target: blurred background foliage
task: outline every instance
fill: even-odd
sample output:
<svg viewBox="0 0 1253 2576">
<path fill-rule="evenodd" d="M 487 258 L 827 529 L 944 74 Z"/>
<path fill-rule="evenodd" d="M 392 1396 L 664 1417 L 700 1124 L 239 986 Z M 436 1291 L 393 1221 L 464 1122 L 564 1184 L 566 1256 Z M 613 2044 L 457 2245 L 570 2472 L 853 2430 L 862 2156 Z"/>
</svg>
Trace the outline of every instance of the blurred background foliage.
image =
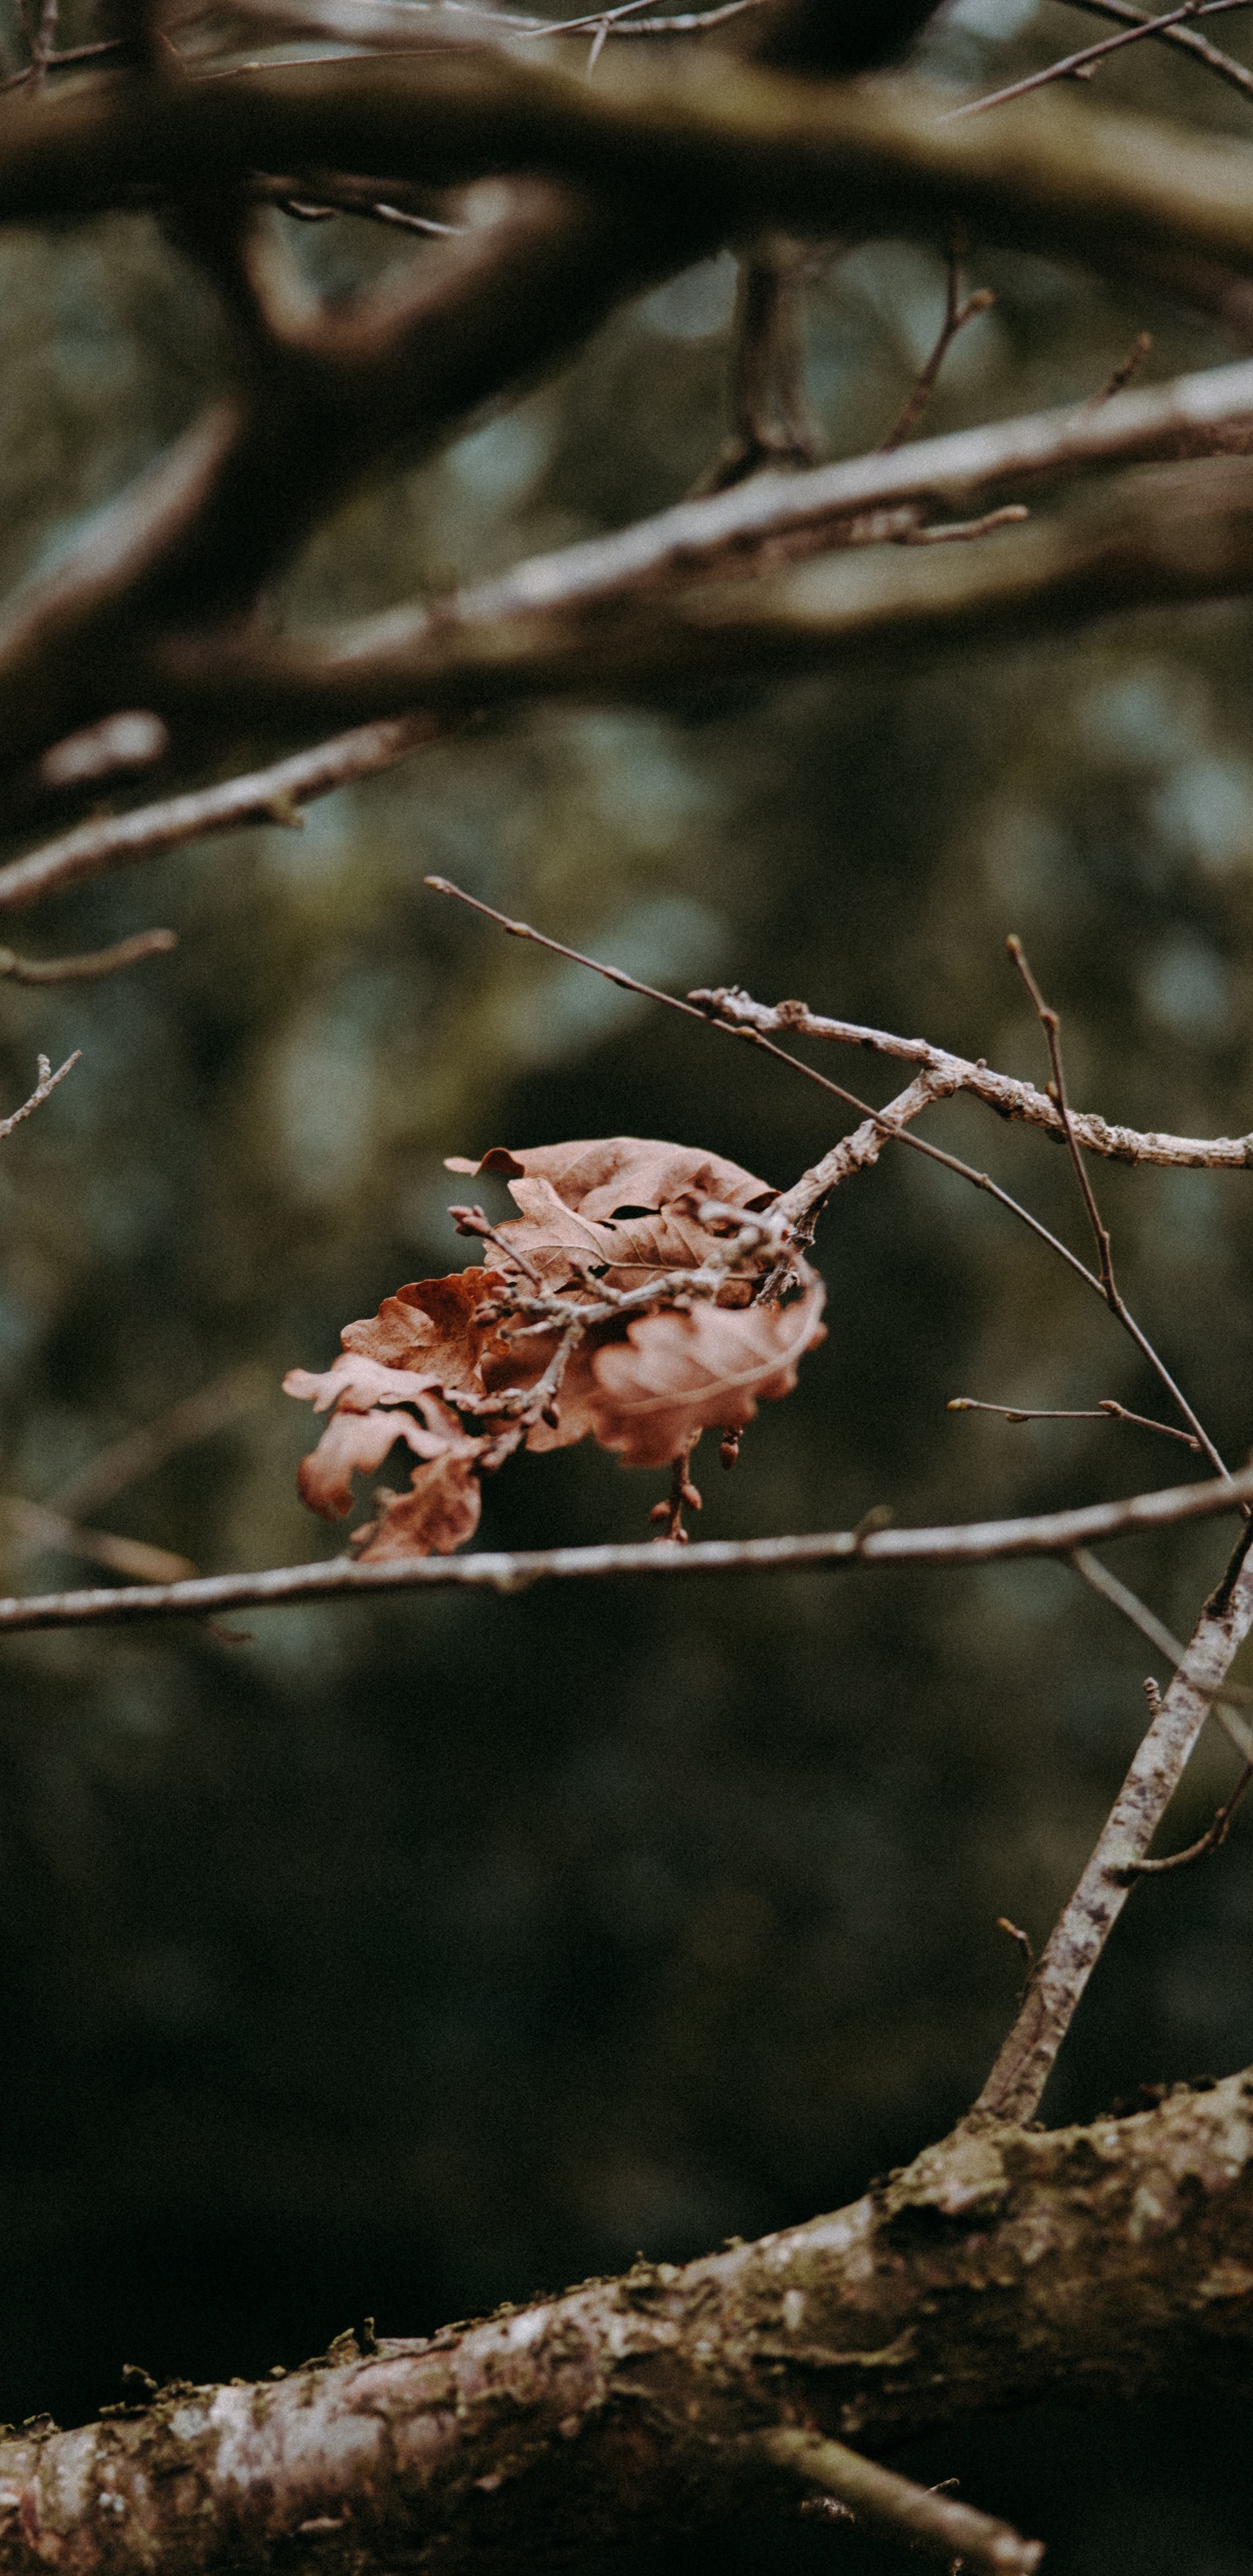
<svg viewBox="0 0 1253 2576">
<path fill-rule="evenodd" d="M 329 1605 L 260 1614 L 243 1640 L 200 1629 L 16 1637 L 4 1646 L 0 1733 L 0 2409 L 75 2419 L 118 2395 L 122 2362 L 199 2378 L 293 2362 L 364 2312 L 403 2333 L 647 2254 L 673 2258 L 812 2214 L 945 2128 L 977 2088 L 1013 2007 L 1020 1966 L 997 1915 L 1045 1935 L 1137 1739 L 1149 1652 L 1060 1567 Z M 784 1071 L 500 936 L 422 889 L 427 869 L 675 990 L 723 979 L 931 1038 L 1040 1078 L 1042 1045 L 1003 948 L 1015 928 L 1064 1015 L 1073 1097 L 1117 1120 L 1202 1133 L 1253 1128 L 1253 626 L 1231 604 L 947 662 L 640 710 L 556 707 L 506 716 L 306 815 L 100 882 L 45 908 L 29 944 L 77 949 L 168 920 L 179 952 L 93 989 L 2 994 L 4 1097 L 23 1096 L 38 1048 L 84 1062 L 1 1160 L 0 1397 L 6 1495 L 52 1500 L 110 1443 L 249 1361 L 256 1372 L 231 1416 L 93 1517 L 213 1569 L 302 1560 L 338 1546 L 294 1496 L 310 1418 L 276 1391 L 285 1367 L 328 1363 L 340 1328 L 406 1279 L 460 1266 L 443 1155 L 625 1130 L 706 1145 L 784 1185 L 833 1141 L 833 1109 Z M 788 1404 L 763 1409 L 734 1478 L 704 1467 L 706 1534 L 837 1527 L 886 1502 L 902 1520 L 1044 1508 L 1172 1480 L 1185 1454 L 1126 1428 L 949 1417 L 948 1396 L 1161 1410 L 1152 1382 L 1101 1307 L 987 1200 L 904 1152 L 838 1195 L 819 1232 L 831 1333 Z M 292 615 L 353 614 L 622 522 L 682 493 L 721 438 L 734 268 L 726 254 L 625 310 L 558 379 L 341 511 L 289 578 Z M 45 562 L 220 383 L 227 347 L 209 296 L 144 217 L 0 238 L 0 478 L 7 577 Z M 919 2452 L 1051 2537 L 1050 2568 L 1249 2569 L 1247 2448 L 1211 2406 L 1195 2424 L 1042 2417 Z M 1253 1831 L 1241 1825 L 1221 1858 L 1141 1892 L 1094 1984 L 1046 2108 L 1058 2120 L 1253 2057 Z M 1101 1172 L 1100 1190 L 1131 1299 L 1229 1457 L 1249 1452 L 1253 1183 L 1219 1174 Z M 999 298 L 954 349 L 930 418 L 935 429 L 1092 394 L 1148 326 L 1153 377 L 1233 354 L 1213 333 L 1148 297 L 972 244 L 969 272 Z M 883 435 L 936 331 L 945 287 L 941 252 L 884 242 L 814 262 L 810 377 L 833 454 Z M 583 1451 L 512 1465 L 488 1494 L 486 1545 L 641 1535 L 660 1484 Z M 1072 10 L 962 0 L 929 40 L 935 77 L 997 82 L 1085 39 Z M 1063 1157 L 969 1107 L 931 1121 L 1082 1249 L 1082 1224 Z M 1185 1635 L 1225 1540 L 1215 1528 L 1116 1553 L 1118 1566 Z M 1144 48 L 1107 76 L 1108 96 L 1239 129 L 1242 103 Z M 690 2564 L 805 2566 L 849 2544 L 809 2528 L 681 2552 Z M 298 239 L 332 284 L 397 251 L 346 219 Z M 1232 1779 L 1219 1737 L 1195 1759 L 1168 1832 L 1189 1839 Z M 82 1579 L 77 1562 L 35 1551 L 3 1520 L 10 1588 Z M 886 1097 L 873 1063 L 825 1067 Z"/>
</svg>

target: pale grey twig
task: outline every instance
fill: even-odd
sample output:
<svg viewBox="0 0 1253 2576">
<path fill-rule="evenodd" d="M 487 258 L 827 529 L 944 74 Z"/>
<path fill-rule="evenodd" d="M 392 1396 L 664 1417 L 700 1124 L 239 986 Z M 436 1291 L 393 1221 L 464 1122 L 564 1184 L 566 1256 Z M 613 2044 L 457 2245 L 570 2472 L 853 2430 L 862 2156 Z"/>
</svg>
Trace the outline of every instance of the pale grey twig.
<svg viewBox="0 0 1253 2576">
<path fill-rule="evenodd" d="M 1195 1452 L 1201 1452 L 1202 1442 L 1192 1433 L 1134 1412 L 1112 1399 L 1102 1399 L 1096 1407 L 1076 1408 L 1053 1408 L 1013 1406 L 962 1396 L 947 1400 L 946 1410 L 951 1413 L 979 1410 L 998 1416 L 1014 1426 L 1038 1420 L 1074 1420 L 1117 1421 L 1156 1432 L 1183 1444 Z"/>
<path fill-rule="evenodd" d="M 512 1595 L 540 1582 L 760 1574 L 933 1564 L 958 1565 L 1025 1557 L 1070 1556 L 1075 1549 L 1214 1517 L 1253 1500 L 1252 1467 L 1227 1480 L 1157 1490 L 1126 1499 L 1041 1516 L 915 1529 L 865 1525 L 859 1530 L 737 1541 L 710 1541 L 674 1549 L 652 1542 L 364 1562 L 343 1558 L 250 1574 L 217 1575 L 172 1585 L 57 1593 L 0 1600 L 0 1632 L 187 1616 L 199 1618 L 224 1610 L 381 1592 L 462 1589 Z"/>
<path fill-rule="evenodd" d="M 167 1584 L 194 1575 L 196 1569 L 190 1560 L 170 1550 L 108 1532 L 85 1527 L 64 1514 L 21 1497 L 0 1495 L 0 1515 L 27 1546 L 76 1556 L 101 1564 L 113 1572 L 146 1583 Z"/>
<path fill-rule="evenodd" d="M 1061 2045 L 1095 1964 L 1149 1855 L 1150 1846 L 1236 1653 L 1253 1623 L 1253 1563 L 1247 1553 L 1253 1528 L 1249 1523 L 1242 1534 L 1228 1574 L 1207 1603 L 1170 1686 L 1159 1701 L 1087 1865 L 1032 1972 L 1019 2013 L 969 2117 L 973 2124 L 1000 2119 L 1025 2123 L 1033 2119 Z"/>
<path fill-rule="evenodd" d="M 48 1099 L 61 1082 L 81 1059 L 81 1049 L 76 1049 L 55 1072 L 51 1069 L 50 1060 L 42 1054 L 38 1057 L 38 1080 L 35 1088 L 25 1102 L 5 1119 L 0 1120 L 0 1140 L 5 1139 L 39 1107 Z"/>
<path fill-rule="evenodd" d="M 389 767 L 449 733 L 449 724 L 424 714 L 369 723 L 257 771 L 137 809 L 121 816 L 89 821 L 0 868 L 0 912 L 25 908 L 48 895 L 131 860 L 152 856 L 181 843 L 251 823 L 300 826 L 302 804 Z"/>
<path fill-rule="evenodd" d="M 1056 1103 L 1029 1082 L 993 1071 L 984 1062 L 965 1059 L 923 1040 L 905 1038 L 868 1026 L 819 1015 L 797 1000 L 766 1006 L 736 988 L 696 989 L 687 999 L 720 1021 L 768 1035 L 775 1031 L 836 1042 L 914 1065 L 937 1078 L 939 1098 L 961 1090 L 981 1100 L 1005 1119 L 1037 1126 L 1059 1143 L 1065 1142 L 1065 1129 Z M 1197 1139 L 1119 1127 L 1097 1115 L 1070 1110 L 1071 1129 L 1085 1150 L 1116 1161 L 1172 1167 L 1241 1170 L 1253 1169 L 1253 1134 L 1238 1138 Z"/>
<path fill-rule="evenodd" d="M 250 1362 L 230 1370 L 178 1402 L 153 1421 L 111 1443 L 53 1495 L 50 1506 L 65 1518 L 78 1521 L 85 1512 L 97 1509 L 189 1447 L 213 1435 L 259 1401 L 266 1390 L 267 1378 L 257 1362 Z"/>
</svg>

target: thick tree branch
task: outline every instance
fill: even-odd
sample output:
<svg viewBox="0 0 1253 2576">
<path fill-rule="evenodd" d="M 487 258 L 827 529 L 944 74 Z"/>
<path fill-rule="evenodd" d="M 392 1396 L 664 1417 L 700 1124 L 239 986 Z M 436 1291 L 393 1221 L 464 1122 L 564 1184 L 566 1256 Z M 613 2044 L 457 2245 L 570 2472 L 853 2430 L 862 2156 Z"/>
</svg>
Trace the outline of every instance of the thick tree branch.
<svg viewBox="0 0 1253 2576">
<path fill-rule="evenodd" d="M 639 2261 L 629 2273 L 420 2341 L 385 2338 L 364 2354 L 347 2334 L 321 2363 L 253 2386 L 175 2387 L 73 2434 L 36 2424 L 0 2444 L 0 2567 L 6 2576 L 145 2576 L 157 2565 L 178 2576 L 315 2567 L 337 2576 L 405 2565 L 502 2569 L 605 2542 L 787 2505 L 796 2470 L 768 2457 L 772 2435 L 820 2430 L 872 2454 L 930 2428 L 1059 2393 L 1088 2401 L 1221 2387 L 1229 2399 L 1253 2388 L 1253 2074 L 1132 2117 L 1042 2135 L 1007 2126 L 957 2134 L 838 2214 L 683 2267 Z"/>
<path fill-rule="evenodd" d="M 164 1586 L 66 1592 L 0 1600 L 0 1631 L 212 1615 L 220 1610 L 379 1592 L 452 1588 L 516 1594 L 541 1581 L 691 1577 L 918 1564 L 968 1564 L 1009 1557 L 1063 1556 L 1123 1535 L 1160 1530 L 1253 1504 L 1253 1467 L 1235 1476 L 1046 1515 L 915 1529 L 888 1528 L 676 1546 L 651 1542 L 358 1562 L 343 1558 L 251 1574 L 218 1575 Z"/>
<path fill-rule="evenodd" d="M 419 706 L 458 711 L 549 696 L 653 700 L 721 679 L 771 681 L 791 671 L 913 656 L 1066 628 L 1125 609 L 1243 595 L 1253 588 L 1253 460 L 1238 456 L 1117 477 L 1055 518 L 1001 530 L 978 543 L 921 550 L 882 547 L 838 552 L 775 579 L 695 585 L 677 595 L 627 596 L 608 614 L 538 612 L 493 622 L 403 614 L 307 643 L 247 635 L 172 642 L 158 653 L 158 701 L 166 710 L 222 719 L 265 709 L 272 722 L 306 726 L 360 722 Z"/>
<path fill-rule="evenodd" d="M 51 100 L 0 104 L 0 221 L 100 211 L 144 191 L 172 199 L 236 170 L 297 170 L 311 164 L 453 187 L 500 172 L 555 171 L 599 189 L 617 185 L 645 201 L 660 190 L 672 212 L 737 232 L 773 225 L 827 236 L 847 222 L 934 234 L 960 214 L 986 238 L 1103 261 L 1144 252 L 1190 252 L 1248 272 L 1253 266 L 1253 170 L 1243 146 L 1053 99 L 1025 102 L 1010 115 L 942 125 L 942 98 L 920 83 L 820 84 L 703 55 L 698 82 L 615 63 L 594 83 L 490 53 L 291 65 L 156 85 L 123 73 Z"/>
<path fill-rule="evenodd" d="M 341 494 L 395 456 L 420 454 L 477 405 L 574 344 L 625 294 L 762 220 L 829 232 L 841 219 L 932 235 L 961 210 L 990 237 L 1080 252 L 1102 266 L 1156 260 L 1253 269 L 1253 168 L 1235 149 L 1052 103 L 953 131 L 937 126 L 932 93 L 911 88 L 820 88 L 767 72 L 706 65 L 703 84 L 582 82 L 492 56 L 418 61 L 342 62 L 160 83 L 121 73 L 72 94 L 0 105 L 0 218 L 190 196 L 270 172 L 337 169 L 430 187 L 522 165 L 568 175 L 514 183 L 511 214 L 430 248 L 402 286 L 305 323 L 269 305 L 266 332 L 246 352 L 240 389 L 138 486 L 57 573 L 16 600 L 0 633 L 0 702 L 7 758 L 18 765 L 120 702 L 149 703 L 170 632 L 239 610 Z M 560 635 L 545 635 L 556 666 L 505 680 L 494 630 L 479 672 L 472 653 L 393 650 L 388 668 L 367 655 L 343 722 L 405 712 L 424 688 L 485 694 L 564 685 Z M 335 670 L 296 656 L 269 672 L 265 702 L 240 664 L 236 712 L 307 726 L 335 718 Z M 217 679 L 173 655 L 165 673 L 167 700 L 229 725 L 233 636 L 217 652 Z M 625 665 L 589 685 L 628 688 L 643 656 L 667 684 L 667 637 L 623 638 Z M 719 663 L 708 632 L 680 648 L 698 669 Z M 752 661 L 765 638 L 738 632 L 720 639 Z M 796 620 L 781 602 L 782 658 Z M 1066 574 L 1039 563 L 1044 592 Z M 581 634 L 565 658 L 587 666 Z M 945 588 L 939 614 L 957 616 Z"/>
</svg>

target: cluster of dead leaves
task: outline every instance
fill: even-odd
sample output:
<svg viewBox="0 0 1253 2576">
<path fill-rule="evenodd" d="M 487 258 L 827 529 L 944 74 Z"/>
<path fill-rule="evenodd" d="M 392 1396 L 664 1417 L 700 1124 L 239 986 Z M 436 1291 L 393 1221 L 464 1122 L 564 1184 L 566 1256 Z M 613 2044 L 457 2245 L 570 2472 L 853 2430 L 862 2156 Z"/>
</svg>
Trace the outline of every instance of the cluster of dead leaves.
<svg viewBox="0 0 1253 2576">
<path fill-rule="evenodd" d="M 547 1450 L 592 1436 L 627 1465 L 658 1468 L 685 1459 L 704 1428 L 737 1435 L 765 1399 L 791 1391 L 802 1354 L 822 1338 L 823 1285 L 769 1212 L 777 1193 L 737 1165 L 699 1151 L 649 1139 L 613 1138 L 519 1151 L 494 1148 L 477 1164 L 450 1157 L 453 1172 L 502 1174 L 521 1215 L 493 1229 L 478 1209 L 452 1210 L 461 1231 L 484 1239 L 483 1264 L 400 1288 L 373 1317 L 345 1327 L 342 1354 L 327 1372 L 290 1371 L 284 1388 L 331 1418 L 298 1477 L 305 1502 L 329 1519 L 351 1510 L 353 1475 L 376 1473 L 394 1444 L 403 1442 L 416 1461 L 405 1493 L 379 1492 L 377 1516 L 352 1542 L 365 1559 L 452 1552 L 472 1536 L 479 1520 L 481 1477 L 519 1447 Z"/>
</svg>

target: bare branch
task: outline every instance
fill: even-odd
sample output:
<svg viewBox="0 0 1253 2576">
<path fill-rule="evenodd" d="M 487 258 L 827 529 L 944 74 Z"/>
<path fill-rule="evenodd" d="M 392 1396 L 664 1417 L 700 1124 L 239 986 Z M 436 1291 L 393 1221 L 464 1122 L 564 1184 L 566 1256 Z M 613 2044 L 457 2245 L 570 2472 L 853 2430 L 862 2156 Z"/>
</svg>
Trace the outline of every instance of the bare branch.
<svg viewBox="0 0 1253 2576">
<path fill-rule="evenodd" d="M 76 1049 L 54 1073 L 46 1056 L 40 1055 L 38 1062 L 39 1078 L 35 1088 L 25 1102 L 5 1119 L 0 1120 L 0 1140 L 4 1140 L 39 1107 L 48 1099 L 62 1081 L 81 1059 L 81 1050 Z"/>
<path fill-rule="evenodd" d="M 858 2522 L 942 2559 L 985 2570 L 987 2576 L 1032 2576 L 1044 2554 L 1044 2543 L 1024 2541 L 1011 2526 L 974 2509 L 939 2490 L 925 2488 L 834 2441 L 811 2432 L 784 2430 L 761 2436 L 761 2448 L 771 2460 L 790 2469 L 846 2506 Z"/>
<path fill-rule="evenodd" d="M 951 345 L 968 323 L 993 307 L 996 295 L 984 288 L 963 297 L 961 263 L 964 252 L 964 238 L 958 230 L 950 248 L 944 317 L 932 351 L 918 374 L 904 406 L 881 447 L 880 453 L 892 453 L 910 436 L 927 407 Z"/>
<path fill-rule="evenodd" d="M 104 950 L 73 956 L 37 960 L 21 957 L 11 950 L 0 947 L 0 976 L 27 985 L 47 985 L 104 978 L 152 955 L 170 953 L 178 944 L 178 934 L 169 929 L 156 928 L 125 939 Z"/>
<path fill-rule="evenodd" d="M 793 1229 L 798 1240 L 809 1240 L 817 1214 L 840 1181 L 876 1162 L 882 1142 L 894 1140 L 943 1166 L 1001 1204 L 1109 1306 L 1105 1279 L 1089 1270 L 1056 1235 L 988 1174 L 911 1132 L 910 1121 L 960 1083 L 945 1083 L 938 1071 L 928 1066 L 896 1101 L 880 1112 L 767 1038 L 751 1020 L 738 1024 L 712 1008 L 705 1012 L 602 963 L 510 917 L 440 877 L 429 876 L 423 881 L 435 891 L 453 896 L 509 933 L 582 965 L 608 981 L 735 1036 L 744 1037 L 803 1078 L 829 1092 L 859 1113 L 865 1124 L 841 1141 L 772 1204 L 772 1217 Z M 1111 1309 L 1163 1380 L 1212 1463 L 1223 1473 L 1223 1463 L 1148 1341 L 1121 1303 Z"/>
<path fill-rule="evenodd" d="M 113 817 L 90 821 L 0 869 L 0 912 L 25 908 L 49 894 L 136 859 L 154 856 L 183 842 L 239 828 L 247 823 L 299 826 L 303 804 L 393 765 L 446 735 L 450 728 L 435 717 L 419 716 L 370 724 L 255 772 Z M 174 934 L 142 934 L 154 943 L 169 944 Z M 54 980 L 28 972 L 22 980 Z"/>
<path fill-rule="evenodd" d="M 1111 1605 L 1176 1668 L 1183 1662 L 1187 1649 L 1147 1607 L 1136 1594 L 1084 1547 L 1073 1551 L 1070 1562 L 1085 1584 Z M 1214 1712 L 1235 1748 L 1247 1762 L 1253 1755 L 1253 1728 L 1236 1712 L 1253 1704 L 1253 1689 L 1227 1681 L 1213 1703 Z"/>
<path fill-rule="evenodd" d="M 79 1557 L 103 1565 L 115 1573 L 146 1583 L 169 1584 L 195 1575 L 193 1562 L 167 1549 L 82 1525 L 63 1513 L 20 1497 L 0 1495 L 0 1516 L 27 1545 Z"/>
<path fill-rule="evenodd" d="M 1058 1105 L 1028 1082 L 999 1073 L 925 1042 L 817 1014 L 798 1001 L 765 1006 L 734 987 L 694 991 L 687 999 L 722 1021 L 766 1034 L 775 1031 L 830 1040 L 917 1065 L 936 1078 L 944 1096 L 962 1090 L 980 1099 L 1004 1118 L 1037 1126 L 1059 1143 L 1066 1141 Z M 1143 1132 L 1112 1125 L 1099 1116 L 1070 1111 L 1072 1130 L 1083 1149 L 1117 1161 L 1175 1167 L 1238 1170 L 1253 1168 L 1253 1133 L 1244 1138 L 1191 1139 L 1153 1131 Z"/>
<path fill-rule="evenodd" d="M 827 237 L 850 217 L 933 238 L 961 216 L 981 238 L 1094 261 L 1190 252 L 1247 270 L 1253 257 L 1253 177 L 1239 145 L 1056 99 L 1032 103 L 1012 119 L 943 124 L 926 83 L 819 83 L 755 65 L 720 63 L 718 78 L 696 87 L 615 64 L 597 83 L 517 61 L 502 51 L 313 61 L 156 84 L 131 75 L 45 100 L 36 127 L 20 100 L 0 105 L 0 219 L 33 220 L 73 202 L 81 214 L 130 201 L 136 188 L 178 195 L 246 170 L 297 170 L 311 163 L 453 187 L 504 169 L 559 171 L 590 186 L 683 198 L 697 185 L 722 236 L 778 227 Z"/>
<path fill-rule="evenodd" d="M 1165 1364 L 1123 1299 L 1115 1278 L 1110 1236 L 1099 1211 L 1069 1109 L 1061 1051 L 1059 1014 L 1045 1001 L 1017 934 L 1009 934 L 1007 949 L 1029 994 L 1046 1037 L 1052 1068 L 1049 1096 L 1054 1101 L 1098 1253 L 1101 1289 L 1109 1308 L 1150 1365 L 1209 1460 L 1220 1473 L 1225 1472 L 1223 1460 Z"/>
<path fill-rule="evenodd" d="M 1146 37 L 1167 34 L 1192 19 L 1247 8 L 1251 0 L 1182 0 L 1182 5 L 1155 18 L 1147 17 L 1123 28 L 1121 32 L 1064 58 L 999 90 L 968 102 L 950 112 L 940 121 L 951 124 L 1014 101 L 1058 81 L 1073 78 L 1088 78 L 1102 60 Z"/>
<path fill-rule="evenodd" d="M 1066 1408 L 1018 1407 L 961 1396 L 947 1400 L 946 1411 L 956 1413 L 978 1410 L 997 1415 L 1013 1426 L 1037 1420 L 1071 1420 L 1118 1421 L 1155 1432 L 1179 1442 L 1198 1454 L 1202 1448 L 1201 1440 L 1189 1432 L 1131 1411 L 1113 1399 L 1102 1399 L 1096 1407 Z"/>
<path fill-rule="evenodd" d="M 979 545 L 842 547 L 783 575 L 623 595 L 612 617 L 553 609 L 499 619 L 467 615 L 464 599 L 446 614 L 408 613 L 303 639 L 255 634 L 158 646 L 150 685 L 166 706 L 218 722 L 263 710 L 272 722 L 307 725 L 358 721 L 411 707 L 466 708 L 564 696 L 587 703 L 680 696 L 717 679 L 776 682 L 793 671 L 890 662 L 962 644 L 982 647 L 1043 629 L 1051 634 L 1132 607 L 1243 595 L 1253 588 L 1253 459 L 1228 455 L 1153 473 L 1137 472 L 1085 493 L 1063 513 L 1002 530 Z M 877 534 L 905 534 L 899 520 Z"/>
<path fill-rule="evenodd" d="M 64 1517 L 77 1521 L 87 1512 L 97 1510 L 127 1488 L 154 1472 L 171 1458 L 219 1431 L 260 1400 L 267 1382 L 258 1363 L 247 1363 L 224 1373 L 147 1424 L 112 1443 L 54 1495 L 51 1506 Z"/>
<path fill-rule="evenodd" d="M 255 2576 L 351 2550 L 361 2576 L 428 2559 L 452 2575 L 585 2556 L 589 2531 L 603 2546 L 788 2508 L 801 2472 L 857 2486 L 861 2513 L 924 2514 L 935 2532 L 942 2498 L 919 2507 L 903 2481 L 859 2456 L 857 2467 L 796 2421 L 815 2418 L 866 2453 L 1047 2394 L 1083 2404 L 1218 2391 L 1242 2399 L 1253 2380 L 1247 2275 L 1253 2260 L 1253 2077 L 1244 2074 L 1193 2095 L 1182 2087 L 1150 2112 L 1045 2134 L 1006 2128 L 956 2132 L 839 2212 L 684 2265 L 651 2264 L 421 2339 L 344 2335 L 319 2362 L 255 2385 L 171 2387 L 68 2434 L 39 2419 L 0 2442 L 0 2568 L 5 2576 L 42 2576 L 55 2547 L 84 2576 L 176 2564 L 184 2576 L 227 2576 L 240 2565 L 242 2521 Z M 961 2505 L 949 2507 L 964 2555 L 990 2575 L 1025 2576 L 1031 2544 L 992 2533 Z"/>
<path fill-rule="evenodd" d="M 1253 1467 L 1224 1480 L 1154 1491 L 1127 1499 L 1042 1516 L 916 1529 L 877 1526 L 851 1531 L 737 1541 L 711 1541 L 676 1547 L 649 1542 L 359 1563 L 346 1559 L 127 1590 L 73 1591 L 0 1600 L 0 1631 L 212 1614 L 221 1610 L 384 1591 L 456 1588 L 514 1595 L 539 1582 L 808 1571 L 920 1564 L 966 1564 L 1029 1556 L 1064 1556 L 1118 1537 L 1170 1528 L 1231 1511 L 1253 1501 Z"/>
<path fill-rule="evenodd" d="M 802 319 L 798 307 L 806 256 L 803 247 L 779 235 L 766 235 L 740 260 L 731 395 L 732 435 L 711 470 L 695 487 L 698 496 L 736 487 L 766 467 L 811 465 L 821 448 L 821 431 L 806 392 Z"/>
<path fill-rule="evenodd" d="M 1132 0 L 1068 0 L 1068 4 L 1100 17 L 1129 25 L 1138 24 L 1152 31 L 1155 39 L 1188 53 L 1197 61 L 1239 90 L 1247 98 L 1253 98 L 1253 74 L 1242 64 L 1214 46 L 1190 24 L 1161 25 L 1153 22 L 1150 12 L 1132 5 Z"/>
<path fill-rule="evenodd" d="M 1247 1556 L 1253 1524 L 1243 1531 L 1230 1569 L 1204 1610 L 1172 1682 L 1156 1708 L 1091 1857 L 1030 1978 L 1018 2017 L 972 2110 L 971 2120 L 1033 2117 L 1061 2045 L 1096 1962 L 1120 1914 L 1235 1655 L 1253 1623 L 1253 1565 Z"/>
</svg>

